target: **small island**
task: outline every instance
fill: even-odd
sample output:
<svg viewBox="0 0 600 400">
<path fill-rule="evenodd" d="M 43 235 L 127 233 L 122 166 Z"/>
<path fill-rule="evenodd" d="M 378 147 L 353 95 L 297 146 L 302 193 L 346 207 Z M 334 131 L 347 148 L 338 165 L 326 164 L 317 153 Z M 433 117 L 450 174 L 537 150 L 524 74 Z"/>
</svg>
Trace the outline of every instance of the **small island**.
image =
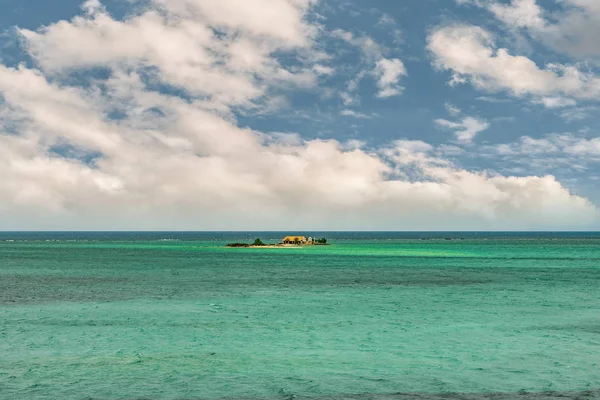
<svg viewBox="0 0 600 400">
<path fill-rule="evenodd" d="M 327 238 L 318 238 L 320 239 L 309 237 L 308 239 L 304 236 L 286 236 L 280 243 L 272 244 L 267 244 L 263 242 L 259 237 L 251 244 L 245 243 L 231 243 L 226 245 L 226 247 L 235 248 L 277 248 L 294 247 L 315 246 L 319 246 L 328 245 Z"/>
</svg>

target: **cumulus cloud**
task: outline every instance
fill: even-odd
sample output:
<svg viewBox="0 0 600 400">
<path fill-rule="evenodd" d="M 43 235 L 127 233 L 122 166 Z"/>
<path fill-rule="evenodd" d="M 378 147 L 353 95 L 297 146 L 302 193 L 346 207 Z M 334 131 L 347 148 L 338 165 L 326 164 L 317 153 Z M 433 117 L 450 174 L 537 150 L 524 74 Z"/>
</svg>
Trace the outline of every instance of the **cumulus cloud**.
<svg viewBox="0 0 600 400">
<path fill-rule="evenodd" d="M 597 0 L 561 0 L 562 10 L 550 12 L 546 10 L 535 0 L 513 0 L 508 4 L 495 2 L 489 3 L 478 3 L 482 6 L 487 8 L 500 20 L 510 27 L 526 29 L 529 34 L 535 39 L 554 49 L 566 54 L 577 57 L 600 56 L 600 45 L 597 39 L 600 35 L 600 7 Z"/>
<path fill-rule="evenodd" d="M 451 71 L 453 75 L 451 83 L 456 84 L 469 82 L 484 91 L 507 91 L 517 96 L 532 96 L 536 98 L 549 98 L 566 97 L 574 99 L 598 99 L 600 95 L 600 78 L 592 73 L 580 71 L 576 66 L 554 63 L 541 68 L 528 57 L 511 55 L 507 49 L 496 47 L 494 35 L 480 27 L 464 25 L 454 25 L 436 28 L 428 37 L 428 48 L 432 55 L 434 64 L 438 69 Z M 551 105 L 556 105 L 556 102 L 547 102 Z"/>
<path fill-rule="evenodd" d="M 505 155 L 522 156 L 546 155 L 551 156 L 568 156 L 577 161 L 591 161 L 595 162 L 600 161 L 600 138 L 586 138 L 570 133 L 564 133 L 560 134 L 552 134 L 539 138 L 535 138 L 528 136 L 521 137 L 516 143 L 496 145 L 492 147 L 497 154 Z"/>
<path fill-rule="evenodd" d="M 453 130 L 458 141 L 465 143 L 471 143 L 478 134 L 488 129 L 490 126 L 488 122 L 471 117 L 466 117 L 458 122 L 455 122 L 444 119 L 437 119 L 433 122 L 440 127 Z"/>
<path fill-rule="evenodd" d="M 535 101 L 538 103 L 543 105 L 547 108 L 553 109 L 554 108 L 562 108 L 572 106 L 574 106 L 578 103 L 574 100 L 569 98 L 559 97 L 543 97 Z"/>
<path fill-rule="evenodd" d="M 561 112 L 560 115 L 566 122 L 572 122 L 584 120 L 588 118 L 593 115 L 596 115 L 599 109 L 597 106 L 585 106 L 583 107 L 576 107 L 567 109 Z"/>
<path fill-rule="evenodd" d="M 327 67 L 319 64 L 293 69 L 285 68 L 272 54 L 276 51 L 284 52 L 310 48 L 316 28 L 305 21 L 304 16 L 312 0 L 256 0 L 242 3 L 231 0 L 207 2 L 193 0 L 153 1 L 154 7 L 123 21 L 115 20 L 95 1 L 86 3 L 87 15 L 74 18 L 71 22 L 63 21 L 35 31 L 20 29 L 28 50 L 45 73 L 50 74 L 66 73 L 81 68 L 101 67 L 113 69 L 134 69 L 160 82 L 184 89 L 194 96 L 209 96 L 213 107 L 222 108 L 232 105 L 251 106 L 253 101 L 267 94 L 267 89 L 278 86 L 310 87 L 316 85 L 316 75 L 330 72 Z"/>
<path fill-rule="evenodd" d="M 330 34 L 335 38 L 342 40 L 354 46 L 359 48 L 367 59 L 372 62 L 382 57 L 382 50 L 381 46 L 370 37 L 366 35 L 357 36 L 351 32 L 340 29 L 336 29 Z"/>
<path fill-rule="evenodd" d="M 360 48 L 366 60 L 367 69 L 361 70 L 358 74 L 349 84 L 349 92 L 354 92 L 357 88 L 359 83 L 368 73 L 376 78 L 378 90 L 377 97 L 382 98 L 386 98 L 396 96 L 402 94 L 403 88 L 400 84 L 400 79 L 408 75 L 404 64 L 400 59 L 394 58 L 387 58 L 383 56 L 384 50 L 373 39 L 368 36 L 356 36 L 350 32 L 338 29 L 332 32 L 332 36 L 345 41 L 354 46 Z M 350 96 L 350 93 L 344 91 L 343 96 Z M 353 102 L 343 102 L 347 105 Z"/>
<path fill-rule="evenodd" d="M 541 29 L 545 27 L 546 23 L 544 18 L 542 9 L 537 5 L 536 0 L 513 0 L 511 4 L 493 3 L 489 6 L 491 11 L 500 19 L 511 26 L 520 27 L 526 27 L 530 28 Z"/>
<path fill-rule="evenodd" d="M 406 69 L 402 61 L 398 59 L 387 59 L 383 58 L 376 63 L 375 75 L 378 76 L 378 80 L 377 85 L 379 89 L 377 96 L 383 98 L 395 96 L 401 93 L 403 89 L 399 84 L 399 79 L 407 74 Z"/>
<path fill-rule="evenodd" d="M 490 125 L 487 121 L 481 119 L 468 116 L 463 116 L 456 121 L 452 121 L 445 119 L 439 118 L 433 121 L 437 126 L 444 129 L 448 129 L 453 131 L 457 140 L 463 144 L 470 144 L 477 135 L 485 130 L 489 129 Z M 445 103 L 446 110 L 450 116 L 457 118 L 462 115 L 462 110 L 455 106 L 449 103 Z"/>
<path fill-rule="evenodd" d="M 0 66 L 0 113 L 3 123 L 0 129 L 0 215 L 6 229 L 445 229 L 527 229 L 584 225 L 595 217 L 596 208 L 586 199 L 571 193 L 552 176 L 507 177 L 488 172 L 468 171 L 437 155 L 434 147 L 421 141 L 398 141 L 379 148 L 368 148 L 357 142 L 345 143 L 330 139 L 306 140 L 294 134 L 259 132 L 237 124 L 236 109 L 260 112 L 273 94 L 314 85 L 322 60 L 314 46 L 317 26 L 308 20 L 312 0 L 278 0 L 239 1 L 155 0 L 144 11 L 119 22 L 106 13 L 99 2 L 87 2 L 84 15 L 34 31 L 22 30 L 27 49 L 37 62 L 37 68 Z M 385 83 L 393 86 L 401 65 L 392 61 L 382 68 Z M 298 61 L 289 68 L 277 57 L 282 52 Z M 92 67 L 108 70 L 105 77 L 84 74 Z M 71 75 L 86 76 L 86 85 L 75 85 Z M 159 90 L 158 84 L 169 85 L 170 90 Z"/>
<path fill-rule="evenodd" d="M 349 109 L 345 109 L 340 112 L 340 115 L 344 116 L 357 118 L 364 119 L 370 119 L 374 117 L 373 115 L 370 115 L 353 110 Z"/>
<path fill-rule="evenodd" d="M 514 142 L 485 145 L 479 147 L 477 153 L 469 156 L 485 159 L 490 167 L 504 173 L 523 173 L 527 171 L 533 174 L 552 174 L 559 176 L 561 180 L 570 181 L 578 180 L 583 185 L 582 176 L 588 182 L 592 179 L 600 161 L 600 139 L 585 133 L 555 133 L 538 137 L 524 136 Z"/>
<path fill-rule="evenodd" d="M 445 103 L 445 105 L 444 105 L 449 115 L 450 114 L 452 116 L 457 116 L 461 114 L 462 112 L 462 110 L 454 105 L 450 103 Z"/>
</svg>

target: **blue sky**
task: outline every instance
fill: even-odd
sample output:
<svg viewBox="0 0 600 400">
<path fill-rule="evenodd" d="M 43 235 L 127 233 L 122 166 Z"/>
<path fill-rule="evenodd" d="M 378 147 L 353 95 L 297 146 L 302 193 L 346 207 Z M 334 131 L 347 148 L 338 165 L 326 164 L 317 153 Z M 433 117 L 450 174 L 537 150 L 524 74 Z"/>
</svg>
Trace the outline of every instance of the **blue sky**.
<svg viewBox="0 0 600 400">
<path fill-rule="evenodd" d="M 0 213 L 4 213 L 5 229 L 288 229 L 598 229 L 596 205 L 600 203 L 600 151 L 598 101 L 600 97 L 600 47 L 593 38 L 600 20 L 600 7 L 591 0 L 537 1 L 533 0 L 431 0 L 415 2 L 381 1 L 251 0 L 242 7 L 233 0 L 216 5 L 198 0 L 76 1 L 7 0 L 0 5 L 0 139 L 5 140 L 1 174 L 10 178 L 0 188 Z"/>
</svg>

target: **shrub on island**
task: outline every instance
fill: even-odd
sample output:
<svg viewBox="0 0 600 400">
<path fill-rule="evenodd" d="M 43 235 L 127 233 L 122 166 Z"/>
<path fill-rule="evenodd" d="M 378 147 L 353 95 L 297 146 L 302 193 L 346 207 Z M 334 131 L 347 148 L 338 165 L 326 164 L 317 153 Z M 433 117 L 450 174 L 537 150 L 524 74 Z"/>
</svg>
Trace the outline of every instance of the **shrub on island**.
<svg viewBox="0 0 600 400">
<path fill-rule="evenodd" d="M 252 244 L 242 243 L 231 243 L 226 245 L 226 247 L 242 248 L 255 247 L 260 247 L 267 246 L 261 239 L 257 238 Z"/>
</svg>

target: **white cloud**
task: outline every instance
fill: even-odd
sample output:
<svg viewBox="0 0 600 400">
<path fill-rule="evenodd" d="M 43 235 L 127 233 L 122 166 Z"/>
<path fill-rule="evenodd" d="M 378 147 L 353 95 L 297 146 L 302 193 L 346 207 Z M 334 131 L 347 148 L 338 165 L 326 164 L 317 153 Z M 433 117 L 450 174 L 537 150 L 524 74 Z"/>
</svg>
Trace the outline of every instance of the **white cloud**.
<svg viewBox="0 0 600 400">
<path fill-rule="evenodd" d="M 82 9 L 89 15 L 91 15 L 95 13 L 103 10 L 103 7 L 100 1 L 101 0 L 86 0 L 82 5 Z"/>
<path fill-rule="evenodd" d="M 478 134 L 488 129 L 490 125 L 487 121 L 469 116 L 465 116 L 457 121 L 452 121 L 445 119 L 437 119 L 433 121 L 438 127 L 453 130 L 457 140 L 464 144 L 470 144 Z M 458 117 L 462 114 L 462 110 L 450 103 L 445 103 L 444 105 L 449 115 L 453 117 Z"/>
<path fill-rule="evenodd" d="M 333 36 L 361 49 L 369 69 L 373 68 L 371 73 L 377 80 L 377 85 L 378 89 L 377 97 L 382 98 L 386 98 L 396 96 L 402 94 L 403 88 L 399 83 L 400 79 L 408 74 L 404 64 L 400 59 L 390 59 L 383 56 L 383 49 L 371 38 L 367 36 L 363 36 L 357 37 L 350 32 L 338 29 L 332 33 Z M 355 91 L 359 83 L 368 72 L 365 70 L 361 70 L 356 77 L 349 82 L 349 91 Z"/>
<path fill-rule="evenodd" d="M 378 23 L 376 24 L 385 27 L 393 27 L 397 26 L 395 19 L 389 15 L 384 13 L 379 19 Z"/>
<path fill-rule="evenodd" d="M 396 20 L 389 15 L 384 13 L 380 18 L 376 25 L 381 28 L 382 28 L 392 36 L 394 43 L 403 43 L 404 37 L 402 30 L 398 28 L 398 24 L 397 24 Z"/>
<path fill-rule="evenodd" d="M 544 28 L 546 24 L 542 9 L 537 5 L 536 0 L 513 0 L 510 5 L 504 4 L 494 3 L 490 5 L 490 9 L 499 19 L 512 26 L 519 27 L 524 27 L 540 29 Z"/>
<path fill-rule="evenodd" d="M 597 0 L 563 0 L 559 1 L 561 9 L 552 11 L 544 9 L 541 5 L 548 5 L 548 2 L 539 2 L 535 0 L 512 0 L 509 4 L 492 1 L 475 1 L 469 3 L 488 9 L 499 20 L 512 29 L 524 29 L 533 38 L 551 48 L 568 55 L 582 58 L 600 55 L 600 45 L 597 38 L 600 34 L 600 8 Z"/>
<path fill-rule="evenodd" d="M 373 117 L 374 116 L 370 115 L 359 112 L 349 109 L 345 109 L 340 112 L 340 115 L 350 117 L 365 119 L 372 119 Z"/>
<path fill-rule="evenodd" d="M 353 93 L 347 92 L 341 92 L 340 94 L 340 98 L 342 102 L 345 106 L 347 106 L 358 103 L 358 101 L 356 97 L 351 94 Z"/>
<path fill-rule="evenodd" d="M 529 95 L 535 98 L 569 97 L 576 99 L 598 99 L 600 95 L 600 78 L 590 73 L 582 72 L 574 66 L 558 64 L 550 64 L 543 68 L 538 67 L 532 60 L 526 57 L 511 55 L 507 49 L 495 47 L 494 37 L 491 33 L 479 27 L 460 25 L 439 27 L 428 36 L 428 48 L 433 57 L 433 63 L 437 68 L 453 72 L 452 83 L 462 83 L 469 81 L 479 89 L 491 92 L 506 90 L 517 96 Z"/>
<path fill-rule="evenodd" d="M 434 147 L 421 141 L 400 141 L 375 149 L 365 149 L 362 143 L 330 140 L 305 140 L 293 134 L 271 134 L 237 126 L 234 110 L 240 106 L 259 112 L 270 92 L 285 93 L 285 88 L 314 84 L 316 59 L 311 57 L 316 26 L 306 20 L 311 1 L 293 0 L 253 1 L 255 8 L 236 0 L 214 1 L 156 1 L 141 14 L 118 22 L 95 6 L 90 15 L 51 25 L 37 32 L 23 31 L 27 47 L 39 64 L 39 70 L 23 66 L 16 69 L 0 66 L 1 124 L 0 132 L 0 216 L 6 229 L 301 229 L 536 229 L 587 225 L 597 215 L 593 203 L 570 192 L 552 176 L 508 177 L 464 169 L 437 155 Z M 89 79 L 83 87 L 71 86 L 70 74 L 91 67 L 103 67 L 110 71 L 108 79 Z M 395 86 L 401 65 L 390 60 L 381 77 L 386 85 Z M 288 70 L 277 61 L 276 52 L 285 51 L 303 66 Z M 167 83 L 186 91 L 184 96 L 154 90 L 153 82 Z M 60 154 L 59 146 L 70 146 L 77 151 Z M 117 120 L 108 117 L 116 109 L 123 115 Z M 19 134 L 1 130 L 13 124 Z M 213 28 L 226 33 L 215 36 Z"/>
<path fill-rule="evenodd" d="M 570 133 L 563 133 L 559 134 L 550 134 L 540 138 L 535 138 L 528 136 L 523 136 L 517 141 L 513 143 L 488 146 L 484 149 L 483 153 L 487 154 L 488 151 L 503 156 L 514 156 L 526 162 L 531 162 L 533 157 L 542 157 L 545 163 L 551 162 L 555 163 L 562 158 L 565 165 L 555 165 L 563 169 L 579 164 L 595 163 L 600 162 L 600 138 L 588 138 Z"/>
<path fill-rule="evenodd" d="M 479 96 L 475 98 L 477 100 L 489 103 L 507 103 L 511 101 L 508 99 L 494 97 L 488 96 Z"/>
<path fill-rule="evenodd" d="M 445 103 L 445 105 L 444 105 L 448 113 L 452 116 L 457 116 L 461 114 L 462 112 L 459 108 L 450 103 Z"/>
<path fill-rule="evenodd" d="M 398 59 L 387 59 L 383 58 L 376 63 L 375 75 L 378 76 L 378 81 L 377 85 L 379 89 L 377 96 L 381 98 L 385 98 L 395 96 L 401 94 L 403 89 L 399 84 L 399 80 L 407 74 L 406 69 L 402 61 Z"/>
<path fill-rule="evenodd" d="M 371 37 L 364 35 L 360 36 L 356 36 L 351 32 L 340 29 L 337 29 L 332 32 L 332 36 L 339 39 L 344 41 L 351 45 L 359 48 L 370 63 L 376 60 L 381 58 L 383 51 L 380 45 L 375 42 Z"/>
<path fill-rule="evenodd" d="M 481 120 L 471 117 L 466 117 L 457 122 L 455 122 L 443 119 L 437 119 L 434 121 L 437 126 L 453 130 L 458 141 L 465 143 L 471 143 L 478 134 L 488 129 L 491 125 L 486 121 Z"/>
<path fill-rule="evenodd" d="M 582 107 L 578 107 L 567 109 L 561 112 L 560 115 L 565 121 L 570 122 L 579 121 L 584 120 L 597 113 L 599 109 L 597 106 L 586 106 Z"/>
<path fill-rule="evenodd" d="M 313 87 L 316 83 L 316 75 L 331 71 L 318 64 L 295 70 L 286 69 L 271 55 L 276 51 L 291 51 L 311 48 L 316 28 L 307 23 L 303 17 L 312 1 L 306 0 L 255 0 L 251 3 L 228 0 L 209 2 L 190 0 L 176 0 L 172 1 L 154 0 L 155 7 L 122 21 L 115 20 L 100 7 L 97 2 L 85 3 L 94 5 L 90 15 L 75 18 L 71 21 L 50 25 L 37 32 L 24 29 L 19 30 L 26 42 L 27 48 L 44 71 L 49 74 L 67 73 L 71 70 L 88 67 L 104 67 L 122 69 L 133 68 L 147 74 L 154 70 L 153 79 L 184 89 L 196 96 L 210 96 L 215 107 L 227 107 L 231 105 L 252 106 L 254 101 L 265 95 L 267 88 L 278 86 Z M 215 34 L 215 29 L 221 30 L 226 34 Z"/>
<path fill-rule="evenodd" d="M 330 76 L 335 74 L 335 69 L 331 67 L 318 64 L 316 64 L 313 68 L 314 72 L 318 75 Z"/>
<path fill-rule="evenodd" d="M 562 108 L 567 107 L 574 106 L 578 103 L 574 100 L 569 98 L 559 97 L 543 97 L 535 101 L 536 102 L 543 105 L 547 108 L 553 109 L 554 108 Z"/>
</svg>

